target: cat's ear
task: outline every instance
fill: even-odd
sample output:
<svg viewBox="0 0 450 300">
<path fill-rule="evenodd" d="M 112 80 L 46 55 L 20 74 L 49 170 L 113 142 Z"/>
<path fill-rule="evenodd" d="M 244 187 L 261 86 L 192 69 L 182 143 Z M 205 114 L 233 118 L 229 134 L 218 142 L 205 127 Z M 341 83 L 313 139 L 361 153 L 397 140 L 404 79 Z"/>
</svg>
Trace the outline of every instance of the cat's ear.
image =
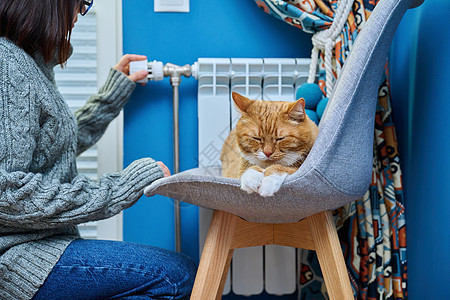
<svg viewBox="0 0 450 300">
<path fill-rule="evenodd" d="M 232 97 L 235 104 L 238 109 L 242 112 L 246 112 L 248 108 L 252 102 L 253 101 L 243 96 L 238 93 L 234 92 L 232 92 Z"/>
<path fill-rule="evenodd" d="M 304 120 L 306 116 L 305 109 L 305 100 L 302 98 L 301 98 L 289 105 L 288 114 L 290 118 L 296 121 L 300 121 Z"/>
</svg>

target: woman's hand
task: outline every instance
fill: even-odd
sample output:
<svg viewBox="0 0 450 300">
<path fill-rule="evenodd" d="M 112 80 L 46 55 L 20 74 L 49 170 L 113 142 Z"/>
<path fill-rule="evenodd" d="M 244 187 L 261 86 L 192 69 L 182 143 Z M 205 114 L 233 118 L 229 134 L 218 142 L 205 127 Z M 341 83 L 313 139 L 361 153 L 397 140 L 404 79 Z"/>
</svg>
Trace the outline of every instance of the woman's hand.
<svg viewBox="0 0 450 300">
<path fill-rule="evenodd" d="M 144 70 L 135 73 L 130 75 L 129 73 L 129 69 L 130 69 L 129 65 L 131 61 L 136 61 L 147 60 L 147 57 L 143 55 L 138 55 L 126 54 L 121 58 L 117 65 L 112 68 L 114 68 L 123 73 L 131 80 L 135 82 L 145 78 L 148 74 L 148 72 Z"/>
<path fill-rule="evenodd" d="M 157 161 L 157 163 L 162 169 L 164 173 L 164 177 L 168 177 L 171 176 L 170 170 L 168 168 L 163 162 L 159 161 Z"/>
</svg>

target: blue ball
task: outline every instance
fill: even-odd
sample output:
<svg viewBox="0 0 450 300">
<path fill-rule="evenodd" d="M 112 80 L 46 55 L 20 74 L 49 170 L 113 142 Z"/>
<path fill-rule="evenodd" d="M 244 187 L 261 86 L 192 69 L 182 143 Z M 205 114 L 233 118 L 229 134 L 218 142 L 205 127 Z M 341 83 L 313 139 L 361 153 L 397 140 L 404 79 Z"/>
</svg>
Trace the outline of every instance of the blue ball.
<svg viewBox="0 0 450 300">
<path fill-rule="evenodd" d="M 322 117 L 329 100 L 329 98 L 324 98 L 319 101 L 319 102 L 316 109 L 316 112 L 320 120 Z"/>
<path fill-rule="evenodd" d="M 318 124 L 319 120 L 319 119 L 315 111 L 314 110 L 306 109 L 305 110 L 305 111 L 307 115 L 311 120 L 317 124 Z"/>
<path fill-rule="evenodd" d="M 297 89 L 296 94 L 296 99 L 304 98 L 305 100 L 305 108 L 308 109 L 314 109 L 322 98 L 323 94 L 320 88 L 317 84 L 313 83 L 304 83 Z"/>
</svg>

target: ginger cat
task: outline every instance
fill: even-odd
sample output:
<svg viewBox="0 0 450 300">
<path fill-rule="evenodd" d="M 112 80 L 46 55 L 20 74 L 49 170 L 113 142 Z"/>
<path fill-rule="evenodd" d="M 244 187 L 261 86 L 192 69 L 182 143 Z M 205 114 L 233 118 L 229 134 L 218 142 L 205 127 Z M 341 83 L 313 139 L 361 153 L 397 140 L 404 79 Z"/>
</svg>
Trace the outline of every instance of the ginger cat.
<svg viewBox="0 0 450 300">
<path fill-rule="evenodd" d="M 223 177 L 241 178 L 241 189 L 249 193 L 256 192 L 265 197 L 273 195 L 278 191 L 287 175 L 296 172 L 310 151 L 318 134 L 318 128 L 314 122 L 309 119 L 305 112 L 305 102 L 303 98 L 293 102 L 251 100 L 233 91 L 232 97 L 237 108 L 241 113 L 241 117 L 238 121 L 235 129 L 231 131 L 225 142 L 221 152 L 222 170 Z"/>
</svg>

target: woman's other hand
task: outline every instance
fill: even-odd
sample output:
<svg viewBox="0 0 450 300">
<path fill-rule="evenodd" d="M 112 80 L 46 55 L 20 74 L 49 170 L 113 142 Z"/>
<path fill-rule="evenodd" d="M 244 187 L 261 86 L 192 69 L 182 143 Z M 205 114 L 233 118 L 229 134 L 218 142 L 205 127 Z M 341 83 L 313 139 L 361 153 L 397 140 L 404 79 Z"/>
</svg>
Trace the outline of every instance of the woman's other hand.
<svg viewBox="0 0 450 300">
<path fill-rule="evenodd" d="M 123 56 L 114 68 L 123 73 L 131 80 L 135 82 L 145 78 L 148 74 L 148 72 L 144 70 L 135 73 L 130 75 L 129 72 L 130 67 L 129 65 L 131 61 L 138 61 L 147 60 L 147 56 L 142 55 L 127 54 Z"/>
<path fill-rule="evenodd" d="M 169 177 L 171 175 L 170 171 L 166 165 L 162 162 L 161 161 L 157 161 L 157 163 L 162 169 L 164 173 L 164 177 Z"/>
</svg>

